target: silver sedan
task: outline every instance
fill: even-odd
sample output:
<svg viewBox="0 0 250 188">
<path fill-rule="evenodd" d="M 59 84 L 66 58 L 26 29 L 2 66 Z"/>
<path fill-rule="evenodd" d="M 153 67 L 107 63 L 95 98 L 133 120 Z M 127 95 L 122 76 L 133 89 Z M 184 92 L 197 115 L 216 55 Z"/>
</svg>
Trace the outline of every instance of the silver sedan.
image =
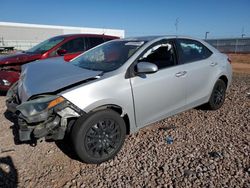
<svg viewBox="0 0 250 188">
<path fill-rule="evenodd" d="M 134 132 L 145 126 L 162 119 L 204 104 L 208 109 L 215 110 L 220 108 L 224 103 L 226 91 L 232 80 L 232 71 L 230 61 L 227 56 L 221 53 L 204 41 L 188 37 L 165 36 L 161 37 L 145 37 L 122 39 L 111 41 L 98 46 L 80 55 L 67 64 L 61 58 L 57 58 L 31 63 L 23 66 L 20 81 L 9 90 L 6 103 L 9 110 L 17 114 L 19 126 L 19 137 L 20 141 L 35 140 L 42 138 L 57 140 L 63 139 L 69 133 L 75 150 L 81 160 L 88 163 L 100 163 L 114 157 L 122 146 L 126 135 Z"/>
</svg>

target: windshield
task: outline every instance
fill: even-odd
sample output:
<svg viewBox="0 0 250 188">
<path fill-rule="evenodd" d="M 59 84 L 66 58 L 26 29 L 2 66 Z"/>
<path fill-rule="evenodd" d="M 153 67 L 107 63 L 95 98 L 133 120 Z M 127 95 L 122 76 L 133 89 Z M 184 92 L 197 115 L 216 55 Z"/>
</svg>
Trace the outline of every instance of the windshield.
<svg viewBox="0 0 250 188">
<path fill-rule="evenodd" d="M 71 61 L 74 65 L 85 69 L 96 70 L 106 72 L 114 70 L 118 68 L 124 64 L 145 42 L 146 41 L 110 41 L 112 42 L 105 43 L 101 45 L 82 54 L 82 55 L 75 59 Z"/>
<path fill-rule="evenodd" d="M 63 37 L 56 37 L 52 38 L 42 42 L 43 43 L 40 43 L 37 45 L 26 51 L 28 53 L 37 53 L 41 54 L 47 51 L 58 44 L 66 38 Z"/>
</svg>

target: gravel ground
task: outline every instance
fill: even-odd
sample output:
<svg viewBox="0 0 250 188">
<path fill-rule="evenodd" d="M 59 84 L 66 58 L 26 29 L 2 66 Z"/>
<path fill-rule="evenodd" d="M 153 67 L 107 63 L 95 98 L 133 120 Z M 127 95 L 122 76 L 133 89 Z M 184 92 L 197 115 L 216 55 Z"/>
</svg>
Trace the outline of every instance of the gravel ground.
<svg viewBox="0 0 250 188">
<path fill-rule="evenodd" d="M 0 97 L 0 118 L 1 122 L 0 131 L 0 187 L 112 187 L 250 187 L 250 93 L 250 74 L 246 75 L 234 75 L 234 80 L 226 99 L 224 106 L 218 111 L 203 111 L 199 109 L 194 109 L 161 121 L 139 131 L 138 133 L 128 136 L 124 146 L 120 152 L 114 159 L 99 165 L 95 165 L 85 164 L 78 161 L 72 151 L 70 145 L 66 141 L 57 143 L 51 142 L 43 142 L 34 147 L 27 144 L 15 145 L 13 138 L 13 123 L 7 120 L 4 114 L 6 109 L 4 104 L 5 96 Z M 173 144 L 167 144 L 165 138 L 169 136 L 173 137 Z"/>
</svg>

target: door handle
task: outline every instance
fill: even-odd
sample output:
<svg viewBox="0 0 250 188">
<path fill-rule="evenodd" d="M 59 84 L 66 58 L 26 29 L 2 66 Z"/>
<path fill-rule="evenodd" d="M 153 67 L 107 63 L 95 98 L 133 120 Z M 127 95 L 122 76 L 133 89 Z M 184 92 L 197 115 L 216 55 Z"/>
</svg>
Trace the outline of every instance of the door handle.
<svg viewBox="0 0 250 188">
<path fill-rule="evenodd" d="M 210 64 L 212 67 L 218 65 L 218 63 L 216 62 L 213 62 Z"/>
<path fill-rule="evenodd" d="M 177 73 L 176 72 L 175 76 L 178 77 L 184 76 L 187 72 L 188 71 L 182 71 Z"/>
</svg>

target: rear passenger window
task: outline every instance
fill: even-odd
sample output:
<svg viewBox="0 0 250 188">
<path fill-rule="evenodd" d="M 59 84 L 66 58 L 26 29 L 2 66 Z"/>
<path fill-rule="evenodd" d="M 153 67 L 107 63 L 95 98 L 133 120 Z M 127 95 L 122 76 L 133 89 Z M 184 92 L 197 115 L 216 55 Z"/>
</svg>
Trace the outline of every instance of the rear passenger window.
<svg viewBox="0 0 250 188">
<path fill-rule="evenodd" d="M 104 42 L 103 38 L 99 37 L 88 37 L 86 38 L 85 38 L 87 42 L 88 46 L 88 49 L 92 48 Z"/>
<path fill-rule="evenodd" d="M 84 51 L 84 42 L 82 38 L 77 38 L 73 39 L 67 42 L 60 47 L 60 49 L 64 49 L 68 52 L 66 53 L 72 53 Z"/>
<path fill-rule="evenodd" d="M 183 64 L 191 62 L 205 59 L 211 56 L 212 52 L 200 42 L 188 39 L 178 39 L 177 42 L 177 46 L 179 57 L 180 64 Z"/>
</svg>

